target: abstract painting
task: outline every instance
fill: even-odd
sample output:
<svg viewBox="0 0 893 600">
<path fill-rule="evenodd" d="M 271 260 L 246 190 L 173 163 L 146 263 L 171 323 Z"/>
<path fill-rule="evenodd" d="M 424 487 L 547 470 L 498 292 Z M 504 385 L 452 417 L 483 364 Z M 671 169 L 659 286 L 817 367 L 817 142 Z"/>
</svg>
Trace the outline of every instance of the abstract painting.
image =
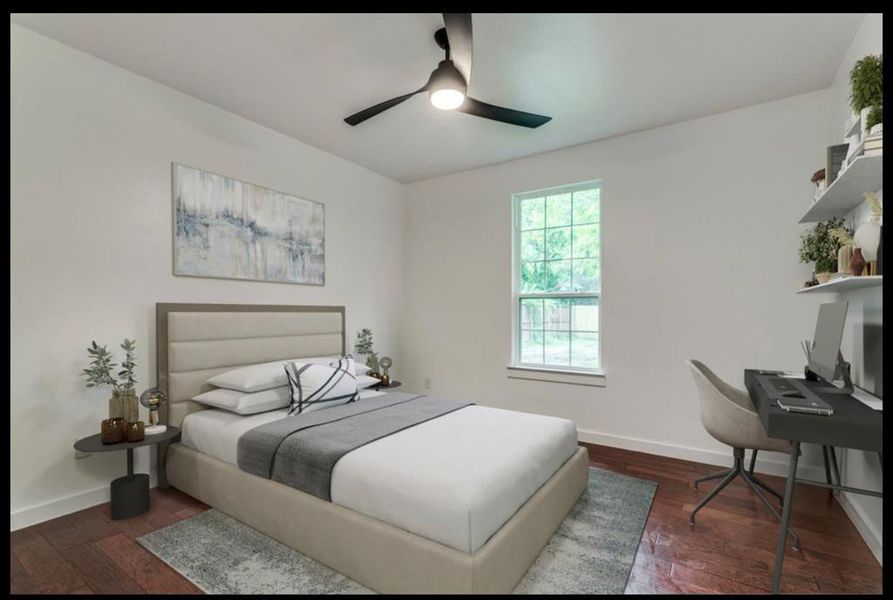
<svg viewBox="0 0 893 600">
<path fill-rule="evenodd" d="M 325 208 L 323 204 L 236 179 L 173 163 L 173 185 L 175 230 L 174 243 L 174 274 L 178 275 L 321 285 L 325 284 Z"/>
</svg>

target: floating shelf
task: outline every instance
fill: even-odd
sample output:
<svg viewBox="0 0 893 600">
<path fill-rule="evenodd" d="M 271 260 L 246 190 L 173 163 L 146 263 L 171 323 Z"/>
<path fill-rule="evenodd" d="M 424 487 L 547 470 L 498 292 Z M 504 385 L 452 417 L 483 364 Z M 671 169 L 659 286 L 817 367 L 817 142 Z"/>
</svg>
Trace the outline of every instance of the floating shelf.
<svg viewBox="0 0 893 600">
<path fill-rule="evenodd" d="M 883 275 L 875 276 L 857 276 L 839 279 L 815 286 L 799 289 L 797 294 L 823 292 L 838 292 L 842 293 L 848 291 L 865 288 L 882 286 Z"/>
<path fill-rule="evenodd" d="M 799 223 L 805 223 L 821 221 L 834 217 L 840 217 L 844 216 L 864 201 L 863 194 L 875 191 L 883 187 L 883 155 L 877 156 L 863 156 L 855 159 L 845 171 L 832 183 L 818 200 L 814 202 L 804 216 L 800 219 Z"/>
</svg>

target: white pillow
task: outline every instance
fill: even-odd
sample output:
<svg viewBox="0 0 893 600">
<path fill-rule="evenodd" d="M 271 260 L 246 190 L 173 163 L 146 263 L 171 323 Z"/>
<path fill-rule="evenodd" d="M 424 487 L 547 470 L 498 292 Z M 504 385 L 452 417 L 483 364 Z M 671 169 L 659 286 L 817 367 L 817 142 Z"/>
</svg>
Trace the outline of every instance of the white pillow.
<svg viewBox="0 0 893 600">
<path fill-rule="evenodd" d="M 364 375 L 370 371 L 371 371 L 371 368 L 365 365 L 354 360 L 354 373 L 358 376 Z"/>
<path fill-rule="evenodd" d="M 356 378 L 350 365 L 352 359 L 346 357 L 341 359 L 333 366 L 301 363 L 289 360 L 284 367 L 291 392 L 291 399 L 289 415 L 301 414 L 321 408 L 343 404 L 357 400 L 359 396 Z"/>
<path fill-rule="evenodd" d="M 249 415 L 288 407 L 291 399 L 291 394 L 288 386 L 275 388 L 252 393 L 246 393 L 224 388 L 215 389 L 196 396 L 191 400 L 210 406 L 226 410 L 241 415 Z"/>
<path fill-rule="evenodd" d="M 357 375 L 356 377 L 357 385 L 358 389 L 364 389 L 381 383 L 381 380 L 376 378 L 364 375 Z"/>
<path fill-rule="evenodd" d="M 284 370 L 285 359 L 272 362 L 246 366 L 221 373 L 208 379 L 207 383 L 216 387 L 229 389 L 247 393 L 251 393 L 288 385 L 288 379 Z M 291 360 L 304 364 L 320 364 L 325 365 L 336 364 L 340 357 L 334 356 L 318 357 L 296 358 Z M 353 359 L 348 355 L 349 360 L 353 363 Z"/>
</svg>

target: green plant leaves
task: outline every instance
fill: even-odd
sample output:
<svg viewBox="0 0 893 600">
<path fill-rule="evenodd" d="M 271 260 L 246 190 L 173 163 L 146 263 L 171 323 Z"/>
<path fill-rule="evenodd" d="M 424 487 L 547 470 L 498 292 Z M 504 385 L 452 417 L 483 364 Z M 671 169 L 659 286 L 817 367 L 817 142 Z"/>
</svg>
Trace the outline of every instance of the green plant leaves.
<svg viewBox="0 0 893 600">
<path fill-rule="evenodd" d="M 851 93 L 850 98 L 852 107 L 857 114 L 864 108 L 871 106 L 881 106 L 883 101 L 883 80 L 882 57 L 877 55 L 867 55 L 855 63 L 850 73 Z"/>
</svg>

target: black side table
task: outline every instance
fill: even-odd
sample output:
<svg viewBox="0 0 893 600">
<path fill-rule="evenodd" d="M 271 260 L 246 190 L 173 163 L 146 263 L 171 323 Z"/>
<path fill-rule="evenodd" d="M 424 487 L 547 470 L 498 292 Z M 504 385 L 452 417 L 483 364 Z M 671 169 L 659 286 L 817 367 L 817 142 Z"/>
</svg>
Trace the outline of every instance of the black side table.
<svg viewBox="0 0 893 600">
<path fill-rule="evenodd" d="M 134 474 L 133 469 L 133 449 L 139 447 L 170 442 L 179 441 L 180 437 L 180 429 L 168 425 L 166 431 L 162 433 L 145 436 L 144 440 L 136 442 L 121 442 L 114 444 L 102 444 L 100 433 L 78 440 L 74 445 L 76 450 L 91 453 L 127 450 L 127 475 L 116 479 L 111 482 L 111 518 L 116 519 L 125 519 L 136 516 L 149 510 L 149 475 L 144 473 Z M 163 465 L 159 464 L 159 470 L 163 469 Z"/>
<path fill-rule="evenodd" d="M 399 388 L 402 384 L 402 382 L 397 380 L 391 380 L 388 385 L 384 385 L 380 383 L 369 387 L 375 391 Z"/>
</svg>

